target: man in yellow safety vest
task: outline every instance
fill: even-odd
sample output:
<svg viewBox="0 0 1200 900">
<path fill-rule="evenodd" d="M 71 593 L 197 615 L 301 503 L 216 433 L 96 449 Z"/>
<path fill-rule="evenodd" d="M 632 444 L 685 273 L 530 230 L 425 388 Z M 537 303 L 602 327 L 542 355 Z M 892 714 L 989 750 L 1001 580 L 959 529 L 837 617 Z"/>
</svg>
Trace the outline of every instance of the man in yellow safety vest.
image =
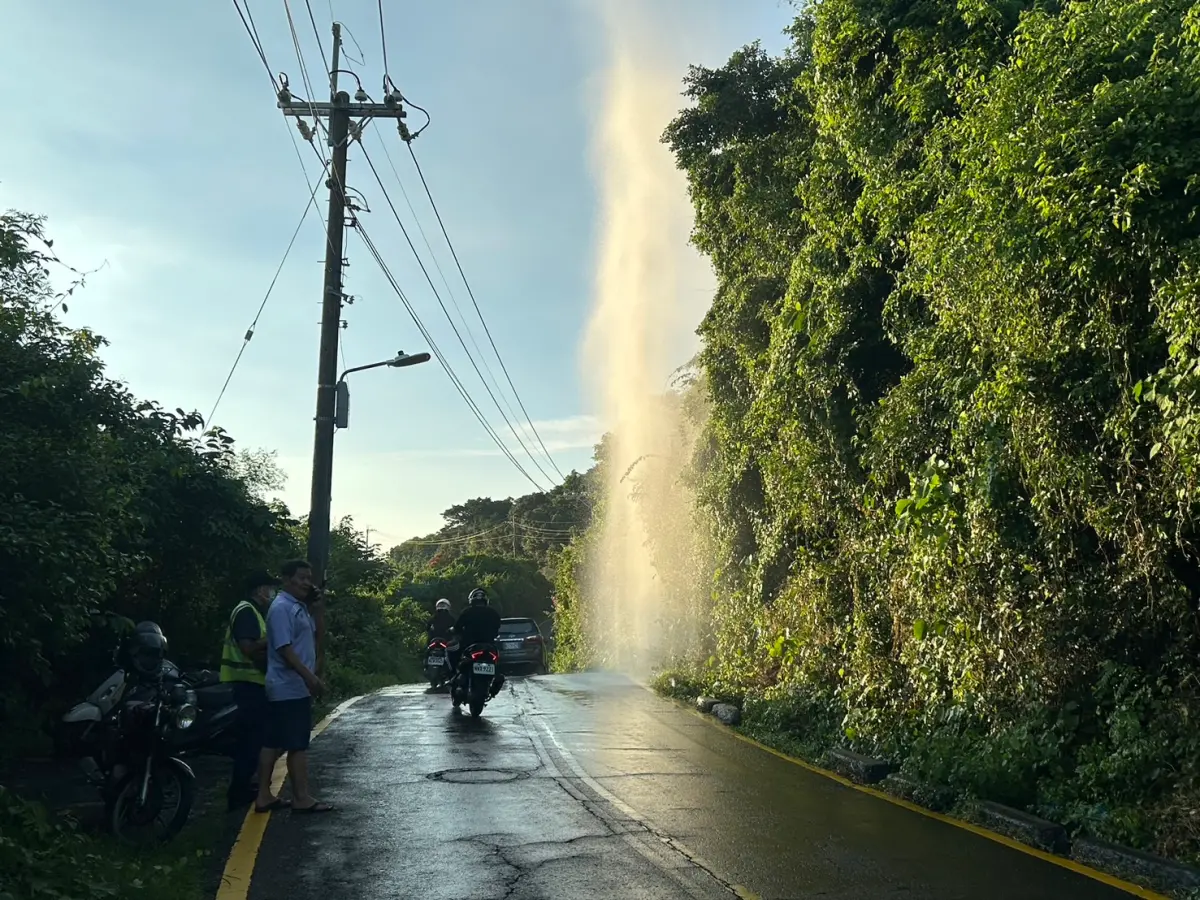
<svg viewBox="0 0 1200 900">
<path fill-rule="evenodd" d="M 250 804 L 257 794 L 257 786 L 252 783 L 257 768 L 267 710 L 265 679 L 267 664 L 267 648 L 265 614 L 273 599 L 280 580 L 264 571 L 255 573 L 244 583 L 247 596 L 231 612 L 223 646 L 220 678 L 221 682 L 230 684 L 238 712 L 238 741 L 233 758 L 232 774 L 228 794 L 228 806 L 231 811 Z"/>
</svg>

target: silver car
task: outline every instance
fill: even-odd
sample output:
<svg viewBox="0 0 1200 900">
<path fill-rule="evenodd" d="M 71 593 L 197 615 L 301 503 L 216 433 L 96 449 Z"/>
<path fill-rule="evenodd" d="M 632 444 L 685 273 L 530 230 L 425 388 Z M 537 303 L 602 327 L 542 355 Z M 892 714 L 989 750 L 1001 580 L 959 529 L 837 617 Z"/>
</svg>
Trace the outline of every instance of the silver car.
<svg viewBox="0 0 1200 900">
<path fill-rule="evenodd" d="M 528 618 L 506 618 L 502 620 L 497 640 L 501 667 L 503 671 L 527 670 L 540 674 L 546 674 L 546 643 L 536 622 Z"/>
</svg>

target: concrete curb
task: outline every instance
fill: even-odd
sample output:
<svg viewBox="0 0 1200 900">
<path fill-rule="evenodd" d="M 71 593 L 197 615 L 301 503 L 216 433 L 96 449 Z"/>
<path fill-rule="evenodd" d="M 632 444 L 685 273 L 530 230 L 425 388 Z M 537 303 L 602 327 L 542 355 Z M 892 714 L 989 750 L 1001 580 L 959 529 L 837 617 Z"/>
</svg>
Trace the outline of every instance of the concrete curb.
<svg viewBox="0 0 1200 900">
<path fill-rule="evenodd" d="M 1157 890 L 1167 892 L 1184 892 L 1200 889 L 1200 870 L 1144 852 L 1085 837 L 1078 837 L 1072 842 L 1070 852 L 1071 858 L 1085 865 L 1115 874 L 1131 881 L 1145 884 Z"/>
<path fill-rule="evenodd" d="M 827 758 L 830 768 L 842 775 L 860 784 L 876 784 L 885 779 L 891 771 L 891 764 L 886 760 L 870 757 L 841 748 L 832 748 L 827 753 Z"/>
<path fill-rule="evenodd" d="M 988 801 L 982 801 L 968 806 L 968 812 L 978 824 L 1036 848 L 1058 855 L 1065 856 L 1069 854 L 1070 842 L 1066 830 L 1061 825 L 1016 809 Z"/>
<path fill-rule="evenodd" d="M 1200 889 L 1200 869 L 1144 852 L 1080 835 L 1072 839 L 1063 825 L 990 801 L 975 801 L 962 808 L 962 819 L 977 827 L 1049 854 L 1126 881 L 1126 891 L 1138 886 L 1154 892 L 1153 896 L 1170 895 L 1182 900 L 1193 900 Z M 931 815 L 944 816 L 956 805 L 957 793 L 949 787 L 920 781 L 893 769 L 889 761 L 870 757 L 840 748 L 833 748 L 824 755 L 828 768 L 852 781 L 930 811 Z M 738 713 L 735 725 L 740 723 L 740 708 L 703 696 L 695 699 L 694 708 L 707 715 L 717 717 L 716 708 L 724 705 Z"/>
<path fill-rule="evenodd" d="M 955 792 L 950 788 L 927 783 L 898 772 L 892 772 L 878 785 L 884 791 L 930 810 L 942 813 L 948 812 L 954 805 L 957 798 Z"/>
</svg>

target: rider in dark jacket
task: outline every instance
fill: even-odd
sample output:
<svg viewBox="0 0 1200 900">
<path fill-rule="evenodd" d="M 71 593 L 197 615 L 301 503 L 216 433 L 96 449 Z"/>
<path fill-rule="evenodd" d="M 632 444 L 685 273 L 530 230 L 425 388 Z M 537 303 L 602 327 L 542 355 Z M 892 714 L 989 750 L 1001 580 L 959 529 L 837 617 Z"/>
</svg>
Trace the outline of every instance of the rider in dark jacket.
<svg viewBox="0 0 1200 900">
<path fill-rule="evenodd" d="M 434 615 L 427 623 L 426 629 L 430 640 L 437 638 L 448 638 L 454 625 L 455 620 L 451 610 L 451 605 L 449 599 L 441 599 L 437 601 Z"/>
<path fill-rule="evenodd" d="M 454 626 L 454 631 L 459 637 L 463 649 L 473 644 L 484 643 L 494 643 L 498 635 L 501 624 L 501 615 L 488 605 L 489 601 L 486 592 L 476 587 L 469 596 L 470 606 L 460 616 Z"/>
<path fill-rule="evenodd" d="M 454 631 L 460 640 L 459 656 L 454 662 L 455 670 L 459 667 L 460 661 L 466 658 L 465 650 L 474 644 L 490 644 L 495 642 L 501 626 L 501 615 L 488 605 L 489 600 L 485 591 L 477 587 L 469 595 L 469 607 L 460 616 L 454 626 Z M 491 696 L 496 696 L 502 688 L 505 682 L 504 674 L 497 672 L 490 687 Z"/>
</svg>

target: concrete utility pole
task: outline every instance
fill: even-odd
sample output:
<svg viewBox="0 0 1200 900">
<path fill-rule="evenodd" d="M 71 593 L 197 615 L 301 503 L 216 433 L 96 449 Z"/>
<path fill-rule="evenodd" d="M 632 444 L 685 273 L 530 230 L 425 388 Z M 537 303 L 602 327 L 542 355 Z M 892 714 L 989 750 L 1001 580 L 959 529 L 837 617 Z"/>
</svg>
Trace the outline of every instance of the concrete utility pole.
<svg viewBox="0 0 1200 900">
<path fill-rule="evenodd" d="M 329 144 L 332 149 L 332 166 L 328 181 L 329 201 L 327 225 L 328 237 L 325 262 L 317 388 L 317 394 L 307 556 L 313 568 L 314 583 L 323 586 L 329 556 L 333 452 L 335 428 L 335 392 L 339 335 L 344 296 L 342 281 L 344 232 L 345 228 L 347 151 L 350 140 L 359 134 L 351 128 L 351 119 L 390 118 L 402 120 L 406 115 L 400 94 L 389 86 L 383 103 L 371 103 L 360 85 L 352 103 L 349 94 L 337 91 L 341 43 L 341 27 L 336 22 L 333 26 L 333 47 L 329 102 L 300 101 L 292 96 L 286 84 L 280 92 L 278 106 L 285 115 L 299 118 L 325 116 L 328 122 Z M 323 633 L 323 621 L 318 621 L 318 631 Z"/>
</svg>

